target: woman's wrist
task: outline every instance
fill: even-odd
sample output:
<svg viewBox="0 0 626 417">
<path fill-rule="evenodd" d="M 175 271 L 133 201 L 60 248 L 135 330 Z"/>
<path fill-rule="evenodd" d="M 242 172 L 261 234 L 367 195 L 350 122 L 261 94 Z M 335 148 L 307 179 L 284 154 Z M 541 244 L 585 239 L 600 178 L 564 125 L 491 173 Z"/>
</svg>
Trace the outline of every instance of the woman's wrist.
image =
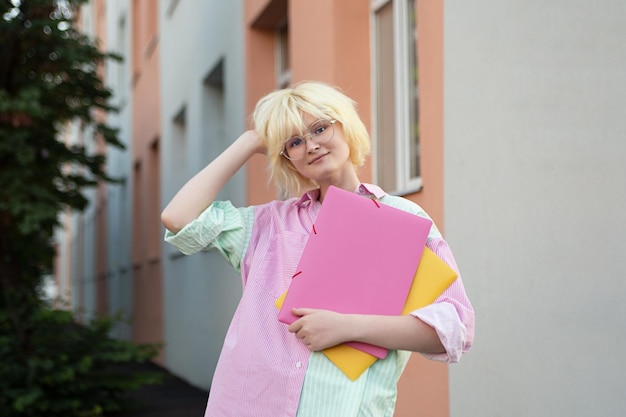
<svg viewBox="0 0 626 417">
<path fill-rule="evenodd" d="M 248 130 L 243 133 L 238 139 L 242 144 L 251 156 L 255 154 L 267 154 L 267 148 L 264 142 L 260 138 L 255 130 Z"/>
</svg>

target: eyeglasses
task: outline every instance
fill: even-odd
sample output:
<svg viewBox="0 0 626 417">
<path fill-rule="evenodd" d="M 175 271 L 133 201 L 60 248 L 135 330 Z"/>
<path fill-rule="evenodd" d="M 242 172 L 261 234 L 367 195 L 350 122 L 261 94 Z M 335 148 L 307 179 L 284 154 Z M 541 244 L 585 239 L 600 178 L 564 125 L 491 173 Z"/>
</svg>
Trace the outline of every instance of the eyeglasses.
<svg viewBox="0 0 626 417">
<path fill-rule="evenodd" d="M 323 119 L 315 122 L 309 126 L 307 134 L 300 136 L 293 136 L 285 142 L 284 147 L 279 154 L 292 161 L 296 161 L 304 158 L 307 150 L 306 141 L 307 135 L 316 144 L 324 144 L 330 141 L 334 135 L 334 123 L 338 120 L 323 120 Z"/>
</svg>

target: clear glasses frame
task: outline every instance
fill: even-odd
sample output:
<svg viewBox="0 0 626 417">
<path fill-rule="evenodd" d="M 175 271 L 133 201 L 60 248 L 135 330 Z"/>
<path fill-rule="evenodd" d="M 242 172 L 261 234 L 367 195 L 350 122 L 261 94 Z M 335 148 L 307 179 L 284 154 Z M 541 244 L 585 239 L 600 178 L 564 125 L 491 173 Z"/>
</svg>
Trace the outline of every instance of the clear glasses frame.
<svg viewBox="0 0 626 417">
<path fill-rule="evenodd" d="M 293 161 L 297 161 L 303 159 L 306 155 L 306 137 L 308 137 L 316 144 L 321 145 L 330 141 L 334 136 L 334 125 L 337 121 L 336 119 L 328 120 L 324 119 L 320 119 L 311 124 L 308 128 L 308 133 L 300 136 L 294 136 L 288 139 L 285 143 L 283 149 L 279 154 L 287 159 Z"/>
</svg>

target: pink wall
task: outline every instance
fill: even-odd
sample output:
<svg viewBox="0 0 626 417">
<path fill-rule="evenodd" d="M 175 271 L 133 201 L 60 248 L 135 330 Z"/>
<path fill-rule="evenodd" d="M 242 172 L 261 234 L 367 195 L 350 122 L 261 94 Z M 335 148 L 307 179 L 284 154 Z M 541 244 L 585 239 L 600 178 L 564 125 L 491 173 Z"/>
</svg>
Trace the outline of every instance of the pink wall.
<svg viewBox="0 0 626 417">
<path fill-rule="evenodd" d="M 108 291 L 107 250 L 107 235 L 106 220 L 107 216 L 106 207 L 106 187 L 103 182 L 98 186 L 96 198 L 95 228 L 96 284 L 96 310 L 99 315 L 103 315 L 108 313 Z M 99 44 L 102 50 L 107 50 L 106 15 L 105 0 L 95 0 L 93 3 L 95 34 L 99 40 Z M 105 121 L 105 114 L 99 111 L 95 116 L 98 121 Z M 102 142 L 98 142 L 100 152 L 105 154 L 106 150 Z M 100 76 L 104 79 L 104 67 L 101 65 L 99 69 Z"/>
<path fill-rule="evenodd" d="M 444 22 L 443 11 L 443 0 L 432 0 L 428 1 L 417 1 L 417 7 L 419 39 L 418 50 L 420 70 L 420 103 L 421 157 L 420 161 L 423 186 L 421 191 L 406 197 L 420 204 L 431 216 L 442 232 L 444 228 L 443 183 L 443 97 L 444 92 L 443 79 L 443 26 Z M 420 416 L 444 417 L 449 415 L 448 368 L 446 364 L 429 361 L 414 353 L 399 385 L 399 395 L 396 416 L 413 416 L 418 405 L 424 409 Z"/>
<path fill-rule="evenodd" d="M 291 26 L 291 35 L 292 78 L 294 82 L 308 79 L 324 81 L 338 86 L 358 103 L 360 115 L 367 127 L 371 126 L 371 79 L 370 28 L 369 20 L 370 12 L 369 2 L 358 0 L 319 0 L 315 2 L 290 1 L 289 17 Z M 371 163 L 369 159 L 359 174 L 363 181 L 371 181 Z M 324 22 L 324 26 L 320 26 L 320 22 Z"/>
<path fill-rule="evenodd" d="M 258 99 L 275 88 L 276 82 L 274 72 L 274 37 L 271 31 L 256 29 L 252 28 L 253 22 L 270 1 L 264 0 L 246 0 L 244 8 L 244 18 L 246 30 L 245 37 L 246 49 L 246 106 L 247 114 L 251 114 Z M 259 172 L 265 172 L 266 160 L 263 156 L 255 156 L 248 163 L 246 167 L 248 204 L 259 204 L 275 198 L 275 191 L 272 186 L 267 184 L 267 179 Z"/>
<path fill-rule="evenodd" d="M 132 84 L 133 103 L 132 108 L 132 151 L 134 167 L 133 194 L 133 313 L 132 321 L 133 339 L 137 343 L 150 342 L 163 342 L 163 283 L 160 247 L 155 246 L 161 239 L 159 192 L 160 170 L 158 153 L 160 136 L 160 117 L 158 23 L 158 6 L 150 0 L 133 0 L 132 62 L 133 73 Z M 157 357 L 156 362 L 163 364 L 164 358 L 162 353 Z"/>
<path fill-rule="evenodd" d="M 312 2 L 289 0 L 288 7 L 292 83 L 311 78 L 339 86 L 359 103 L 360 114 L 367 126 L 371 128 L 372 116 L 371 66 L 370 47 L 370 3 L 362 0 L 319 0 Z M 419 46 L 421 111 L 423 190 L 407 197 L 421 204 L 443 229 L 443 0 L 432 0 L 427 2 L 418 2 L 418 25 L 420 32 Z M 399 383 L 399 394 L 396 417 L 423 416 L 447 417 L 449 413 L 448 380 L 447 365 L 428 361 L 415 353 Z M 247 111 L 251 113 L 257 100 L 276 86 L 274 71 L 274 39 L 272 30 L 252 27 L 258 16 L 269 10 L 273 10 L 282 0 L 245 0 Z M 265 158 L 258 157 L 247 165 L 248 191 L 248 203 L 255 204 L 274 198 L 273 189 L 266 187 L 267 177 L 258 174 L 265 171 Z M 369 160 L 360 174 L 363 181 L 371 181 L 373 175 Z"/>
</svg>

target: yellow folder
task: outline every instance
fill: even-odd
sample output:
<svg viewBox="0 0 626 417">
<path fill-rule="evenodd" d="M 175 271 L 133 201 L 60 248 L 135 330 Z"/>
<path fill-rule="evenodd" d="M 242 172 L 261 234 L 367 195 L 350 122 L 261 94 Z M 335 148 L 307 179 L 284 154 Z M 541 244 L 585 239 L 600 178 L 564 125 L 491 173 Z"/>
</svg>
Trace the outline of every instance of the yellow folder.
<svg viewBox="0 0 626 417">
<path fill-rule="evenodd" d="M 456 272 L 452 269 L 431 250 L 426 247 L 423 252 L 403 309 L 403 314 L 408 314 L 413 311 L 432 303 L 452 284 L 457 277 Z M 324 349 L 323 353 L 350 379 L 354 381 L 370 366 L 378 359 L 374 356 L 346 345 L 339 345 L 331 348 Z M 286 293 L 276 300 L 275 305 L 280 309 L 283 303 Z"/>
</svg>

